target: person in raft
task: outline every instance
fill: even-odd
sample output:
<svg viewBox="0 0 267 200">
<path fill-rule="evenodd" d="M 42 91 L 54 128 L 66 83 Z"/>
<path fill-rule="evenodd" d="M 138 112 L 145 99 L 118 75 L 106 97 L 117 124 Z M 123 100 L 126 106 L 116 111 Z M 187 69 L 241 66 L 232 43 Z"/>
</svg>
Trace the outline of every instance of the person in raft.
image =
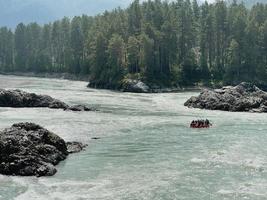
<svg viewBox="0 0 267 200">
<path fill-rule="evenodd" d="M 204 120 L 195 120 L 191 122 L 190 127 L 193 128 L 208 128 L 212 125 L 208 119 Z"/>
</svg>

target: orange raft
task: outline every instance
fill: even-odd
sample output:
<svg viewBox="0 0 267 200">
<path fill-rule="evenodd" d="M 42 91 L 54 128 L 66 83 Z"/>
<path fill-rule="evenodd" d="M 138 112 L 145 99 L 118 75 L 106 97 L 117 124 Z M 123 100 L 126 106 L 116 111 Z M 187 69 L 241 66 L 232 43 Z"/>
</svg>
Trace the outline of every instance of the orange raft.
<svg viewBox="0 0 267 200">
<path fill-rule="evenodd" d="M 208 121 L 210 120 L 194 120 L 196 121 L 192 121 L 190 125 L 190 128 L 199 128 L 197 129 L 205 128 L 209 128 L 213 125 Z"/>
</svg>

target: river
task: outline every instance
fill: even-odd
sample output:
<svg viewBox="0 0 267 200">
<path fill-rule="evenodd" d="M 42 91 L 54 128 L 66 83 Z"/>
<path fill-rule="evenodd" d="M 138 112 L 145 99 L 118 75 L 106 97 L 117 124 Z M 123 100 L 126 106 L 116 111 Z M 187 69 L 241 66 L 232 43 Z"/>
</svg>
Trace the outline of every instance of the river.
<svg viewBox="0 0 267 200">
<path fill-rule="evenodd" d="M 18 77 L 14 76 L 0 76 L 0 88 L 13 89 L 19 89 L 40 94 L 46 94 L 71 104 L 84 104 L 98 108 L 100 112 L 90 112 L 78 113 L 42 108 L 0 108 L 0 129 L 6 128 L 17 122 L 35 122 L 59 135 L 67 141 L 81 141 L 89 145 L 86 150 L 78 154 L 71 155 L 68 159 L 57 166 L 58 172 L 55 176 L 38 178 L 32 177 L 14 177 L 0 176 L 0 200 L 135 200 L 213 200 L 238 199 L 260 200 L 267 199 L 267 114 L 233 113 L 217 111 L 207 111 L 186 108 L 182 105 L 190 96 L 198 94 L 194 92 L 190 92 L 163 94 L 138 94 L 122 93 L 104 90 L 97 90 L 86 88 L 87 82 L 50 79 Z M 199 130 L 188 128 L 190 121 L 199 118 L 208 118 L 215 124 L 211 129 Z M 100 137 L 100 140 L 92 140 L 91 137 Z"/>
</svg>

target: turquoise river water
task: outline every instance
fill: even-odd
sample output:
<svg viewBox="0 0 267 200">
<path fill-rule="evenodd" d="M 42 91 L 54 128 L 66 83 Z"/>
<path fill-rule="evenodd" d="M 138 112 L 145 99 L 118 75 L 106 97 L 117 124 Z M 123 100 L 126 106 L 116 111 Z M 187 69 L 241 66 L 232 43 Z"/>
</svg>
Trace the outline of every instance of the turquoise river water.
<svg viewBox="0 0 267 200">
<path fill-rule="evenodd" d="M 58 172 L 55 176 L 39 178 L 31 177 L 14 177 L 0 176 L 0 200 L 135 200 L 238 200 L 242 199 L 257 200 L 267 199 L 267 119 L 266 114 L 234 113 L 215 111 L 207 111 L 186 108 L 182 105 L 190 96 L 198 94 L 194 92 L 189 92 L 165 94 L 138 94 L 122 93 L 104 90 L 86 89 L 87 82 L 7 76 L 0 76 L 0 88 L 13 89 L 20 89 L 30 92 L 49 95 L 71 104 L 84 104 L 98 108 L 100 112 L 90 112 L 78 113 L 42 108 L 23 108 L 19 109 L 9 108 L 0 108 L 0 129 L 6 128 L 17 122 L 35 122 L 63 137 L 67 141 L 79 141 L 89 144 L 88 148 L 81 153 L 72 155 L 65 161 L 58 165 Z M 188 128 L 190 121 L 199 118 L 209 118 L 215 125 L 210 129 L 197 130 Z M 101 137 L 101 140 L 92 140 L 91 137 Z"/>
</svg>

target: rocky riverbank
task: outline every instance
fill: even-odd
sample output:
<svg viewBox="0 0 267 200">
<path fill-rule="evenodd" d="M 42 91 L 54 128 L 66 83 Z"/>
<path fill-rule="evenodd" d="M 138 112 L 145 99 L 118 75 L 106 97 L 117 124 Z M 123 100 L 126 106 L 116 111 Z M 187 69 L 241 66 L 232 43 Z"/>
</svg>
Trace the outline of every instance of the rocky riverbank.
<svg viewBox="0 0 267 200">
<path fill-rule="evenodd" d="M 125 79 L 119 84 L 113 85 L 115 84 L 110 84 L 98 82 L 92 82 L 94 81 L 89 82 L 88 86 L 89 88 L 102 89 L 109 89 L 123 92 L 138 93 L 167 93 L 183 91 L 183 88 L 177 86 L 175 87 L 164 87 L 154 84 L 149 84 L 144 82 L 140 80 L 134 79 Z"/>
<path fill-rule="evenodd" d="M 184 105 L 188 107 L 204 109 L 215 110 L 219 110 L 237 112 L 256 112 L 260 113 L 267 112 L 267 93 L 263 91 L 256 86 L 252 84 L 244 82 L 236 86 L 227 86 L 220 89 L 209 90 L 205 90 L 197 97 L 191 97 Z"/>
<path fill-rule="evenodd" d="M 18 123 L 20 124 L 15 124 L 10 128 L 4 130 L 0 132 L 0 174 L 7 175 L 34 176 L 50 176 L 54 175 L 57 171 L 55 167 L 59 162 L 65 160 L 70 153 L 76 153 L 84 149 L 87 146 L 78 142 L 71 142 L 67 143 L 61 138 L 55 134 L 45 129 L 38 125 L 31 123 Z"/>
<path fill-rule="evenodd" d="M 74 111 L 92 111 L 96 109 L 85 107 L 87 106 L 81 105 L 76 105 L 70 106 L 63 102 L 59 100 L 53 98 L 47 95 L 38 95 L 34 93 L 29 93 L 24 91 L 18 90 L 8 90 L 0 89 L 0 107 L 12 107 L 16 108 L 27 107 L 45 107 L 53 109 L 61 109 L 69 111 L 69 110 Z"/>
<path fill-rule="evenodd" d="M 122 92 L 139 93 L 165 93 L 180 92 L 188 89 L 187 87 L 183 87 L 175 86 L 171 87 L 161 86 L 154 84 L 150 83 L 146 83 L 140 80 L 134 79 L 127 79 L 122 82 L 123 83 L 116 84 L 112 84 L 101 82 L 89 81 L 90 79 L 89 75 L 77 75 L 66 73 L 42 73 L 20 72 L 14 72 L 10 73 L 4 72 L 0 72 L 1 75 L 10 75 L 28 77 L 49 78 L 58 79 L 62 79 L 78 81 L 84 81 L 89 82 L 87 87 L 97 89 L 102 89 L 113 90 Z M 189 87 L 190 91 L 191 89 L 195 90 L 199 90 L 199 87 L 191 86 L 193 87 Z"/>
</svg>

